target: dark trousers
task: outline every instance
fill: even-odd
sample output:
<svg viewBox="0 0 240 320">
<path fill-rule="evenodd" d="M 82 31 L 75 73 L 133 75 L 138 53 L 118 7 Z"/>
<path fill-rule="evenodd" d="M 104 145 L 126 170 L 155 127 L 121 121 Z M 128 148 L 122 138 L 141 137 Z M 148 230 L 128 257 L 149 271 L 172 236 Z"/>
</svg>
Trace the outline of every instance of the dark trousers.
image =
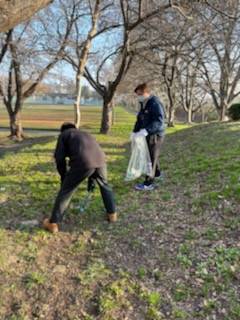
<svg viewBox="0 0 240 320">
<path fill-rule="evenodd" d="M 160 162 L 159 160 L 161 148 L 164 138 L 163 136 L 155 135 L 150 135 L 148 136 L 147 137 L 147 141 L 149 149 L 152 164 L 153 172 L 153 176 L 151 177 L 147 176 L 144 183 L 145 185 L 149 185 L 153 183 L 154 182 L 154 178 L 159 176 L 161 175 Z"/>
<path fill-rule="evenodd" d="M 82 181 L 88 178 L 94 181 L 96 181 L 99 186 L 106 211 L 108 214 L 115 213 L 115 202 L 113 193 L 110 187 L 107 182 L 107 172 L 106 167 L 101 167 L 103 168 L 89 169 L 84 171 L 77 169 L 70 169 L 65 178 L 62 184 L 59 192 L 56 198 L 50 221 L 52 223 L 58 223 L 62 221 L 63 215 L 69 204 L 71 199 L 74 192 Z"/>
</svg>

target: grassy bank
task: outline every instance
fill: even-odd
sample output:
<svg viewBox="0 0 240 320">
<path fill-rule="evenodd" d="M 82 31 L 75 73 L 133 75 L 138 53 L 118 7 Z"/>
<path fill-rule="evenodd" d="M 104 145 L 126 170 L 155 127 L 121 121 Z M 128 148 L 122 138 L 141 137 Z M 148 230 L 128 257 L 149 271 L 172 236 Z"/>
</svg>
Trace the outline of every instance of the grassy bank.
<svg viewBox="0 0 240 320">
<path fill-rule="evenodd" d="M 240 191 L 239 140 L 240 125 L 236 123 L 214 124 L 193 127 L 179 126 L 168 131 L 161 157 L 165 178 L 156 190 L 150 193 L 138 193 L 133 190 L 134 183 L 123 182 L 129 156 L 128 138 L 134 121 L 134 116 L 119 108 L 116 114 L 118 121 L 110 136 L 95 135 L 107 154 L 109 167 L 109 179 L 114 188 L 118 205 L 119 223 L 110 226 L 105 219 L 100 195 L 97 191 L 86 213 L 80 214 L 77 208 L 80 200 L 86 193 L 84 183 L 75 195 L 62 227 L 62 232 L 54 237 L 38 227 L 29 226 L 27 221 L 40 220 L 50 213 L 59 184 L 52 157 L 55 137 L 33 138 L 28 145 L 1 147 L 0 176 L 0 287 L 0 319 L 82 319 L 121 320 L 125 319 L 174 320 L 179 319 L 200 320 L 240 320 L 239 281 L 240 277 L 239 210 Z M 97 134 L 98 115 L 85 117 L 85 127 Z"/>
</svg>

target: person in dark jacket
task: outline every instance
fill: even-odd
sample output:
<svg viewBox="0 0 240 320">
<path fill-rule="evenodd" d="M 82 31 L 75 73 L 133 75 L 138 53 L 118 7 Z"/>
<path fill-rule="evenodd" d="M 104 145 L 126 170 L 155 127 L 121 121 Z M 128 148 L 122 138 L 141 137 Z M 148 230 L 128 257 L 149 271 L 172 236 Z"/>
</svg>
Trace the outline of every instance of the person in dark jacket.
<svg viewBox="0 0 240 320">
<path fill-rule="evenodd" d="M 137 116 L 137 121 L 136 121 L 132 135 L 140 135 L 146 137 L 149 149 L 151 160 L 152 161 L 153 175 L 152 177 L 146 176 L 144 183 L 136 185 L 137 190 L 154 190 L 154 183 L 155 179 L 161 179 L 162 175 L 159 162 L 160 150 L 164 139 L 165 125 L 164 121 L 165 119 L 165 115 L 163 106 L 158 97 L 151 95 L 147 84 L 145 83 L 140 85 L 135 89 L 140 105 L 140 110 Z"/>
<path fill-rule="evenodd" d="M 74 192 L 82 181 L 88 178 L 88 186 L 90 192 L 96 181 L 100 188 L 103 201 L 107 214 L 108 222 L 115 222 L 117 219 L 117 215 L 115 211 L 115 203 L 113 193 L 107 182 L 107 172 L 106 168 L 105 155 L 96 141 L 90 134 L 79 130 L 71 123 L 64 123 L 61 128 L 61 133 L 59 136 L 55 152 L 56 166 L 61 178 L 61 187 L 54 204 L 51 218 L 43 221 L 44 228 L 54 233 L 59 231 L 59 223 L 62 221 L 63 215 L 68 206 Z M 69 170 L 67 170 L 67 157 L 69 160 Z"/>
</svg>

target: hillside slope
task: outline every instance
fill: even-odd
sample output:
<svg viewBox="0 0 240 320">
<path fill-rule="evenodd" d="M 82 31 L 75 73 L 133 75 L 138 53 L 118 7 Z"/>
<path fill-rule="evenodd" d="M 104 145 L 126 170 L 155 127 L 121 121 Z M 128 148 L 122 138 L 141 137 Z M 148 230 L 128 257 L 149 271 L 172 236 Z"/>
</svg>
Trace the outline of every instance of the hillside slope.
<svg viewBox="0 0 240 320">
<path fill-rule="evenodd" d="M 240 218 L 239 214 L 240 186 L 240 148 L 239 144 L 240 124 L 234 123 L 205 125 L 188 128 L 178 127 L 168 132 L 161 157 L 165 178 L 155 191 L 150 193 L 138 193 L 133 190 L 133 183 L 126 184 L 123 180 L 129 156 L 128 137 L 135 117 L 118 109 L 118 123 L 110 136 L 96 135 L 107 154 L 109 162 L 109 177 L 117 196 L 119 219 L 118 224 L 110 225 L 105 221 L 98 191 L 85 214 L 80 214 L 77 207 L 85 192 L 85 184 L 75 196 L 59 235 L 52 236 L 38 228 L 27 225 L 26 221 L 40 219 L 51 210 L 53 200 L 59 185 L 52 158 L 55 139 L 43 140 L 12 153 L 8 150 L 2 157 L 0 163 L 0 253 L 0 319 L 99 319 L 104 320 L 143 319 L 240 320 L 239 282 L 240 278 Z"/>
</svg>

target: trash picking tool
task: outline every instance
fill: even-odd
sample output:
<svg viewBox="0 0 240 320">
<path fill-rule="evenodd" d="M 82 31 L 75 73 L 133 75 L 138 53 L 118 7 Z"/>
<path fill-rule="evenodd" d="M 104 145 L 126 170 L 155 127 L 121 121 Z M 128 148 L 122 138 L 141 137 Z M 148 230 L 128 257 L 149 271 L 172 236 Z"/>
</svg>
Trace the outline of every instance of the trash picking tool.
<svg viewBox="0 0 240 320">
<path fill-rule="evenodd" d="M 88 208 L 90 204 L 95 188 L 95 183 L 94 179 L 90 178 L 88 180 L 87 193 L 85 197 L 84 197 L 82 201 L 80 201 L 79 206 L 79 211 L 80 213 L 84 213 Z"/>
<path fill-rule="evenodd" d="M 78 209 L 79 207 L 79 212 L 82 213 L 84 213 L 86 211 L 90 204 L 92 197 L 93 192 L 89 192 L 89 190 L 86 195 L 82 201 L 80 201 L 79 205 Z"/>
</svg>

